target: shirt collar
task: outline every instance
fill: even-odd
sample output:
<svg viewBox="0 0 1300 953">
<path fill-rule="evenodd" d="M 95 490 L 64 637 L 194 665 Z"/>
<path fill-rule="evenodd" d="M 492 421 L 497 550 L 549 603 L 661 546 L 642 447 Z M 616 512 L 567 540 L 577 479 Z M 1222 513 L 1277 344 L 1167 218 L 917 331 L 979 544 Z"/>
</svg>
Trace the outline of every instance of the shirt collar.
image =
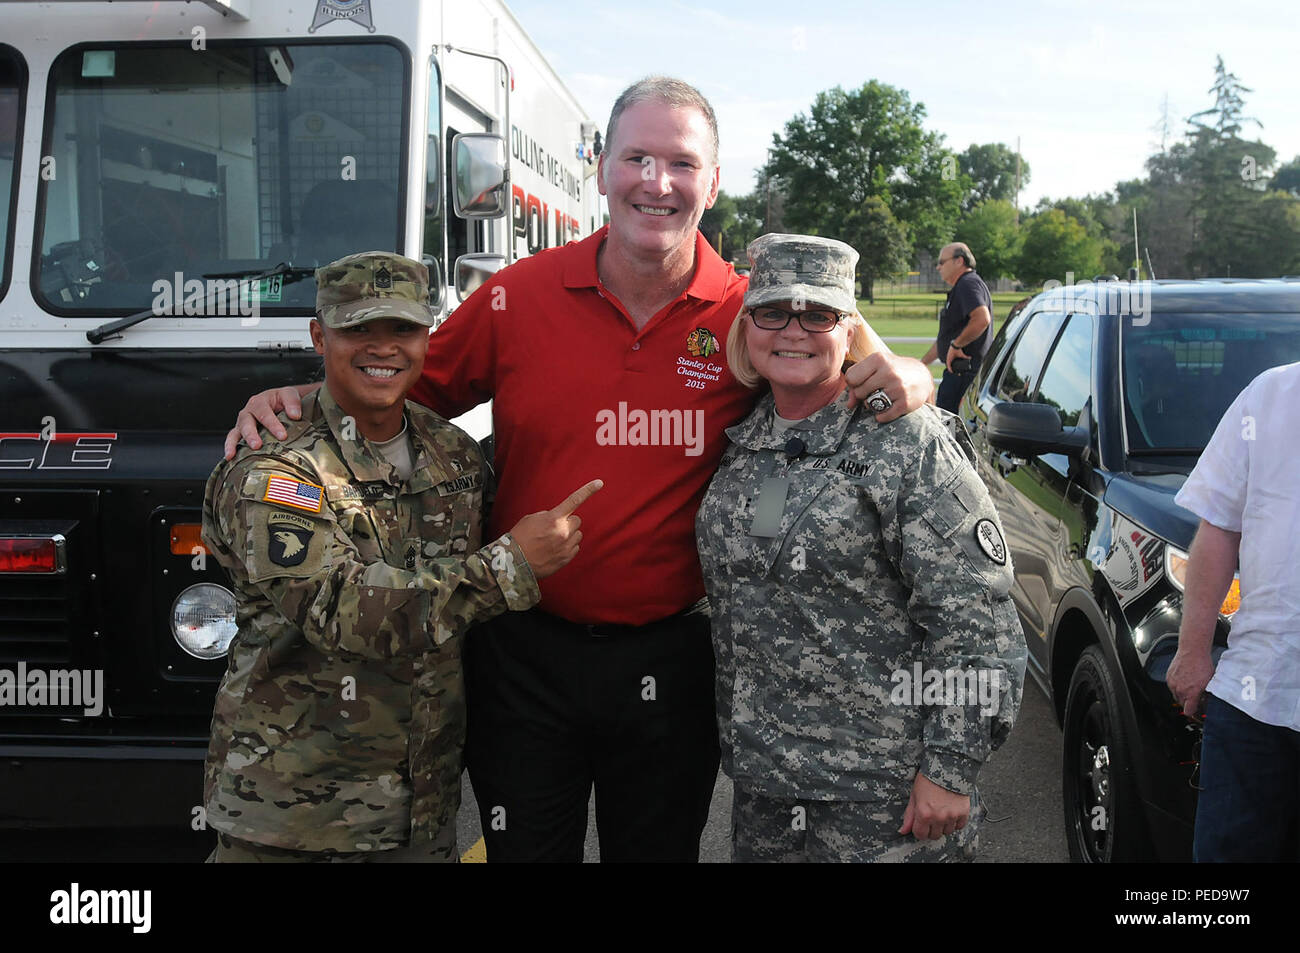
<svg viewBox="0 0 1300 953">
<path fill-rule="evenodd" d="M 720 257 L 698 229 L 695 234 L 695 269 L 685 295 L 699 300 L 717 302 L 725 297 L 728 283 L 733 274 L 731 266 Z M 598 288 L 600 283 L 597 272 L 597 255 L 609 232 L 610 225 L 606 225 L 580 242 L 566 263 L 563 278 L 564 288 Z"/>
<path fill-rule="evenodd" d="M 395 470 L 356 430 L 355 421 L 351 423 L 344 434 L 344 414 L 330 392 L 327 385 L 322 385 L 317 394 L 317 408 L 329 427 L 342 459 L 355 478 L 362 481 L 380 481 L 396 484 L 400 483 L 395 474 Z"/>
<path fill-rule="evenodd" d="M 345 414 L 323 384 L 316 392 L 303 398 L 303 411 L 301 425 L 304 429 L 322 418 L 330 430 L 340 458 L 355 480 L 361 482 L 384 482 L 396 487 L 404 486 L 407 492 L 418 493 L 462 475 L 462 470 L 441 446 L 432 427 L 434 418 L 413 411 L 408 401 L 406 417 L 413 450 L 413 473 L 404 485 L 394 467 L 366 439 L 353 437 L 345 439 L 343 435 Z M 290 437 L 296 436 L 298 432 L 291 430 Z"/>
<path fill-rule="evenodd" d="M 815 455 L 831 455 L 838 449 L 850 425 L 860 414 L 861 403 L 850 411 L 847 405 L 850 391 L 846 386 L 836 399 L 804 419 L 793 424 L 778 436 L 771 431 L 775 410 L 774 396 L 769 389 L 747 419 L 725 431 L 733 443 L 753 450 L 784 449 L 790 440 L 796 437 L 803 441 L 805 452 Z M 878 425 L 873 414 L 865 413 L 861 422 L 871 430 Z"/>
</svg>

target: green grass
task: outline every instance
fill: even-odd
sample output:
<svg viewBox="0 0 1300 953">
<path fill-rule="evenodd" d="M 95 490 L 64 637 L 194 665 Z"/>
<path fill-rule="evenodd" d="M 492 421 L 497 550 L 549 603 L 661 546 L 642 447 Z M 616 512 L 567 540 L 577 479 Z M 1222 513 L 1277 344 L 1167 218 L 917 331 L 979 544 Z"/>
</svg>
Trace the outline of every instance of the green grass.
<svg viewBox="0 0 1300 953">
<path fill-rule="evenodd" d="M 860 299 L 858 308 L 869 324 L 883 337 L 900 336 L 933 338 L 938 328 L 937 316 L 945 301 L 945 294 L 909 292 L 889 295 L 878 294 L 874 305 Z M 992 293 L 995 327 L 1000 327 L 1012 305 L 1026 296 L 1020 292 Z M 918 354 L 925 352 L 923 344 Z"/>
<path fill-rule="evenodd" d="M 896 354 L 920 359 L 928 348 L 929 344 L 925 342 L 887 342 L 888 348 Z M 935 368 L 940 367 L 936 363 Z"/>
</svg>

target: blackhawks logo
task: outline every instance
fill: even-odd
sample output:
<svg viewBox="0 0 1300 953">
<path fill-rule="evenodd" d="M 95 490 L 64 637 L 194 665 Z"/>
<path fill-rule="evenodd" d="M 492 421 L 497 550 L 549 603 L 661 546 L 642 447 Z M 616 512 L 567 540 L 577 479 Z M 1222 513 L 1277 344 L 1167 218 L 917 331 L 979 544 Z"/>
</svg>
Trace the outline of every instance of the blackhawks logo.
<svg viewBox="0 0 1300 953">
<path fill-rule="evenodd" d="M 687 338 L 687 350 L 690 355 L 696 357 L 708 357 L 718 352 L 720 347 L 716 337 L 708 328 L 697 328 L 690 333 Z"/>
</svg>

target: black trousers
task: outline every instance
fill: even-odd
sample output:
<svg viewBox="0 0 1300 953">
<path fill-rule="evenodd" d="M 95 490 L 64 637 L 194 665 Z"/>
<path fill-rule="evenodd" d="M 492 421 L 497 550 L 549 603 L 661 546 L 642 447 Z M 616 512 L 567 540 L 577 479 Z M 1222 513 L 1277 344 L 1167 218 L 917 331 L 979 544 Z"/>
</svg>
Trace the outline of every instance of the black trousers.
<svg viewBox="0 0 1300 953">
<path fill-rule="evenodd" d="M 696 862 L 720 761 L 714 701 L 714 665 L 708 618 L 699 611 L 636 627 L 578 625 L 534 609 L 525 613 L 509 612 L 469 632 L 464 655 L 468 709 L 467 765 L 481 817 L 489 861 L 582 861 L 588 806 L 593 783 L 601 861 Z"/>
</svg>

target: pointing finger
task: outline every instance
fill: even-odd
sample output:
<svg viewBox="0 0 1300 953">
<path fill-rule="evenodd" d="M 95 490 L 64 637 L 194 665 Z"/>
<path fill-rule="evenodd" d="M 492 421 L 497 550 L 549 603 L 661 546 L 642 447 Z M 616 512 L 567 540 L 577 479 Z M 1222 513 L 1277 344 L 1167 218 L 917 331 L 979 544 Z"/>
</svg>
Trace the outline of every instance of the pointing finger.
<svg viewBox="0 0 1300 953">
<path fill-rule="evenodd" d="M 570 515 L 588 499 L 603 487 L 603 481 L 598 479 L 586 484 L 571 494 L 552 511 L 558 517 L 566 517 Z"/>
</svg>

